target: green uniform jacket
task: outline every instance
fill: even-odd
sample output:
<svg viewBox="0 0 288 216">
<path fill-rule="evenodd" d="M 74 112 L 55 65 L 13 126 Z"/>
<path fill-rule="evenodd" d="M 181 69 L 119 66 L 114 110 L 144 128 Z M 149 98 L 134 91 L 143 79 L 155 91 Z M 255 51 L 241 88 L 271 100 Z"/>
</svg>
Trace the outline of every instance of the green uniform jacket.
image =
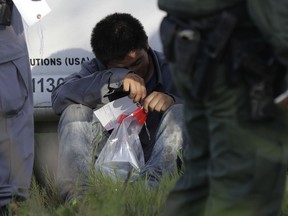
<svg viewBox="0 0 288 216">
<path fill-rule="evenodd" d="M 255 24 L 263 33 L 267 38 L 267 39 L 273 46 L 277 55 L 278 59 L 284 64 L 288 66 L 288 1 L 286 0 L 216 0 L 158 0 L 158 4 L 159 8 L 173 15 L 184 18 L 198 18 L 208 16 L 216 13 L 224 9 L 228 9 L 228 8 L 244 1 L 246 1 L 249 12 L 251 17 Z"/>
</svg>

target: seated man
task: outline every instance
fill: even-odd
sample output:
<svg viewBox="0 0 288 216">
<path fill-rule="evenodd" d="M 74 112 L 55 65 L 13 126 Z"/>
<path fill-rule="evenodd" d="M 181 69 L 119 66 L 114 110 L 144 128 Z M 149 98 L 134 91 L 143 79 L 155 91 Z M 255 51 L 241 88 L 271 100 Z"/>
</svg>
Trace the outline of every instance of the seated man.
<svg viewBox="0 0 288 216">
<path fill-rule="evenodd" d="M 94 110 L 113 100 L 128 95 L 135 103 L 140 102 L 148 114 L 146 122 L 150 137 L 144 127 L 139 135 L 145 158 L 145 166 L 140 173 L 147 178 L 151 184 L 155 185 L 160 179 L 163 174 L 174 175 L 177 170 L 177 155 L 182 145 L 182 124 L 183 118 L 181 101 L 176 91 L 168 66 L 162 54 L 151 49 L 148 44 L 148 38 L 142 25 L 138 20 L 128 14 L 115 13 L 98 22 L 92 32 L 91 45 L 96 58 L 88 62 L 83 63 L 81 71 L 66 78 L 52 93 L 52 105 L 56 114 L 61 115 L 59 126 L 59 163 L 57 179 L 61 195 L 64 199 L 69 199 L 71 192 L 76 185 L 85 187 L 89 170 L 94 167 L 94 163 L 109 135 L 93 113 Z"/>
</svg>

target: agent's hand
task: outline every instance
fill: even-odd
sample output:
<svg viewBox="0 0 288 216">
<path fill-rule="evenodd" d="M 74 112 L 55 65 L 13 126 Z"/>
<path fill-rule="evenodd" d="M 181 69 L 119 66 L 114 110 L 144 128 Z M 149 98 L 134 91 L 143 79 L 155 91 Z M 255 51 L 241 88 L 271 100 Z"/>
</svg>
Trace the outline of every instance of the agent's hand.
<svg viewBox="0 0 288 216">
<path fill-rule="evenodd" d="M 123 89 L 125 92 L 129 92 L 129 98 L 133 99 L 134 104 L 135 103 L 140 102 L 146 97 L 146 89 L 144 79 L 139 76 L 136 74 L 132 73 L 128 73 L 125 77 L 123 81 Z"/>
<path fill-rule="evenodd" d="M 143 107 L 145 111 L 146 112 L 151 111 L 161 112 L 165 112 L 171 105 L 175 104 L 175 103 L 174 99 L 170 96 L 164 93 L 160 92 L 154 91 L 144 99 L 143 103 Z"/>
</svg>

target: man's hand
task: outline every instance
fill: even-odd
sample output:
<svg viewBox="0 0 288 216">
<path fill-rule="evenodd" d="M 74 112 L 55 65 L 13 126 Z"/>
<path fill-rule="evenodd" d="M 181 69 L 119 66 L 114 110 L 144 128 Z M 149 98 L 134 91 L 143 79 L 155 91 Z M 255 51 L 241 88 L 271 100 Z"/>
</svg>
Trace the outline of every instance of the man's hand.
<svg viewBox="0 0 288 216">
<path fill-rule="evenodd" d="M 123 81 L 123 89 L 125 92 L 129 92 L 129 98 L 133 99 L 134 104 L 135 103 L 140 102 L 146 97 L 146 89 L 144 79 L 137 75 L 133 73 L 128 73 L 125 77 Z"/>
<path fill-rule="evenodd" d="M 143 103 L 143 107 L 145 111 L 146 112 L 151 111 L 161 112 L 165 112 L 169 107 L 175 103 L 174 99 L 170 96 L 164 93 L 154 91 L 144 99 Z"/>
</svg>

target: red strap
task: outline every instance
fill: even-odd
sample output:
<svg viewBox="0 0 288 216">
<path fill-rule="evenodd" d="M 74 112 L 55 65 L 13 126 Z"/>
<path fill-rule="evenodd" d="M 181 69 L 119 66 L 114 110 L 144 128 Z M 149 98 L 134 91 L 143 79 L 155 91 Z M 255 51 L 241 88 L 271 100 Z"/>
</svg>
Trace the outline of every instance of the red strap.
<svg viewBox="0 0 288 216">
<path fill-rule="evenodd" d="M 147 112 L 146 114 L 143 108 L 144 107 L 138 107 L 131 115 L 135 117 L 138 121 L 138 122 L 140 125 L 144 125 L 145 122 L 147 118 Z M 121 114 L 118 119 L 118 123 L 121 124 L 124 119 L 129 115 L 126 114 Z"/>
<path fill-rule="evenodd" d="M 147 118 L 147 114 L 144 110 L 143 107 L 139 107 L 131 114 L 139 121 L 137 122 L 141 125 L 145 125 L 144 124 Z"/>
</svg>

